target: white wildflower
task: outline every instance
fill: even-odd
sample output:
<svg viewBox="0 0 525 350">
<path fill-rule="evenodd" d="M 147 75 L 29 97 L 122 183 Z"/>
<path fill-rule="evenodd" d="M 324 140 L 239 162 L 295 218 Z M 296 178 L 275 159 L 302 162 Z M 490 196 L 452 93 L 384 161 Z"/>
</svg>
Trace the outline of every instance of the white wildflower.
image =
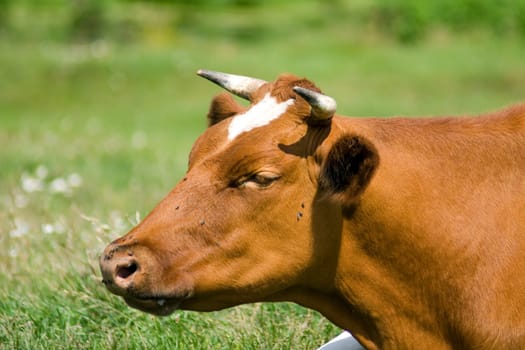
<svg viewBox="0 0 525 350">
<path fill-rule="evenodd" d="M 65 232 L 66 232 L 66 227 L 62 222 L 58 221 L 53 224 L 51 223 L 42 224 L 41 227 L 41 231 L 45 234 L 55 234 L 53 233 L 61 234 Z"/>
<path fill-rule="evenodd" d="M 11 248 L 9 251 L 9 256 L 12 258 L 16 258 L 19 254 L 17 249 L 15 248 Z"/>
<path fill-rule="evenodd" d="M 43 165 L 39 165 L 36 170 L 35 173 L 37 177 L 37 178 L 41 179 L 41 180 L 46 178 L 48 174 L 48 168 Z"/>
<path fill-rule="evenodd" d="M 14 238 L 18 238 L 23 236 L 27 234 L 28 233 L 30 229 L 30 225 L 26 222 L 18 218 L 15 218 L 14 223 L 15 228 L 10 231 L 10 237 Z"/>
<path fill-rule="evenodd" d="M 67 229 L 65 224 L 63 222 L 59 221 L 57 221 L 53 226 L 55 234 L 56 233 L 61 234 L 65 233 Z"/>
<path fill-rule="evenodd" d="M 50 192 L 55 193 L 68 193 L 70 192 L 70 188 L 67 181 L 63 178 L 59 177 L 60 178 L 56 178 L 49 184 L 49 188 Z"/>
<path fill-rule="evenodd" d="M 30 193 L 40 191 L 44 188 L 43 183 L 41 179 L 33 177 L 26 173 L 23 173 L 21 177 L 21 186 L 22 188 L 25 192 Z"/>
<path fill-rule="evenodd" d="M 41 229 L 44 234 L 51 234 L 55 232 L 54 226 L 52 224 L 46 223 L 48 224 L 42 224 Z"/>
<path fill-rule="evenodd" d="M 68 183 L 70 187 L 79 187 L 81 186 L 83 182 L 83 178 L 78 174 L 77 173 L 73 173 L 69 175 L 67 179 L 67 183 Z"/>
<path fill-rule="evenodd" d="M 24 208 L 28 205 L 29 201 L 28 197 L 21 193 L 18 193 L 14 194 L 13 200 L 15 207 L 20 208 Z"/>
</svg>

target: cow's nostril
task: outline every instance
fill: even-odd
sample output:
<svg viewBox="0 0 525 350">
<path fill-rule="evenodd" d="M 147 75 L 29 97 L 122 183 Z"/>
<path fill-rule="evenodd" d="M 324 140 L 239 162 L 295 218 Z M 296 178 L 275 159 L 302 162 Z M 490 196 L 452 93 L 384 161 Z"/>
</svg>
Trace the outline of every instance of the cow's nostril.
<svg viewBox="0 0 525 350">
<path fill-rule="evenodd" d="M 135 262 L 131 262 L 126 266 L 120 266 L 118 267 L 116 272 L 116 276 L 123 279 L 126 279 L 137 271 L 138 267 L 138 266 Z"/>
</svg>

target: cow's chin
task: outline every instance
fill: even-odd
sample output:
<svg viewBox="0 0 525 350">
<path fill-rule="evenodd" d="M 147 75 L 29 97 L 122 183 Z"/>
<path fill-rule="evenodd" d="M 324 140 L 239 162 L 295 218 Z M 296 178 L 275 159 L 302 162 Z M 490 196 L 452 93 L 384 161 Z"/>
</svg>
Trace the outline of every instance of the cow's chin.
<svg viewBox="0 0 525 350">
<path fill-rule="evenodd" d="M 131 297 L 124 297 L 125 302 L 130 306 L 144 312 L 152 314 L 158 316 L 167 316 L 169 315 L 178 309 L 183 299 L 173 298 L 153 298 L 143 299 Z"/>
</svg>

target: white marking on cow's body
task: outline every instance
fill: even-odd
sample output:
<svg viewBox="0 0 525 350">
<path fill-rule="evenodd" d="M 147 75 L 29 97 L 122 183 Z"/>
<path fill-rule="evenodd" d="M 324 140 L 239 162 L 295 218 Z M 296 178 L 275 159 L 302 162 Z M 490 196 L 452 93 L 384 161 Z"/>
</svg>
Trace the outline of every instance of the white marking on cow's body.
<svg viewBox="0 0 525 350">
<path fill-rule="evenodd" d="M 285 113 L 288 107 L 293 104 L 294 100 L 290 99 L 286 101 L 278 103 L 276 98 L 267 93 L 261 101 L 254 105 L 247 111 L 245 113 L 235 116 L 231 122 L 228 129 L 228 140 L 233 140 L 239 135 L 243 133 L 268 124 L 273 120 L 278 118 Z"/>
</svg>

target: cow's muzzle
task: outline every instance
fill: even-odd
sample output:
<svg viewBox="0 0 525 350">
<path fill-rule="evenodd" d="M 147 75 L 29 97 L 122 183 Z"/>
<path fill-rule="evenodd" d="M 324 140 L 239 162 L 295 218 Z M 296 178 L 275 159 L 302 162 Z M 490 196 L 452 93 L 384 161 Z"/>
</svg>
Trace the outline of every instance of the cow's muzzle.
<svg viewBox="0 0 525 350">
<path fill-rule="evenodd" d="M 152 287 L 150 281 L 146 277 L 152 273 L 147 273 L 147 269 L 152 267 L 141 263 L 140 258 L 131 249 L 114 242 L 107 247 L 100 258 L 100 267 L 102 275 L 102 282 L 110 292 L 123 297 L 126 302 L 131 306 L 140 310 L 157 315 L 167 315 L 178 308 L 183 298 L 175 297 L 171 295 L 164 295 L 157 293 L 153 294 L 148 290 Z M 151 260 L 146 257 L 141 257 L 146 261 Z"/>
<path fill-rule="evenodd" d="M 133 288 L 136 276 L 140 270 L 140 266 L 135 257 L 131 251 L 126 252 L 122 247 L 111 243 L 105 250 L 100 259 L 100 266 L 103 279 L 102 281 L 110 291 L 118 295 L 126 296 Z"/>
</svg>

